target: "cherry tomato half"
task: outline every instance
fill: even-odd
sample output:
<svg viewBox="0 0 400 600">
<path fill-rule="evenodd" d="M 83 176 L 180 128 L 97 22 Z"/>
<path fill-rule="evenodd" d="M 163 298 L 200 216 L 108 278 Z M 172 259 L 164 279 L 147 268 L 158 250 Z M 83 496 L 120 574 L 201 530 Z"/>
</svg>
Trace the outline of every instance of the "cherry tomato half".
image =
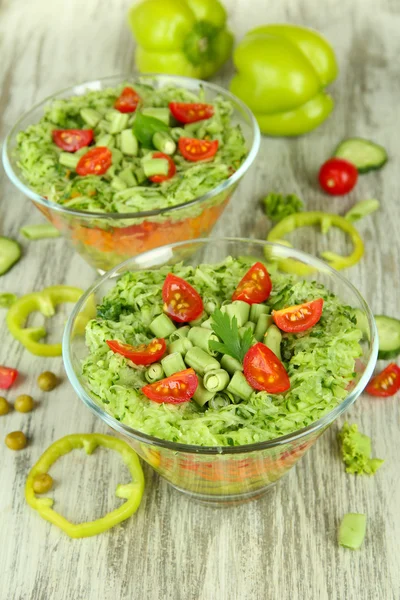
<svg viewBox="0 0 400 600">
<path fill-rule="evenodd" d="M 285 308 L 277 311 L 273 310 L 272 314 L 274 321 L 278 328 L 287 333 L 293 333 L 305 331 L 315 325 L 319 320 L 322 314 L 324 300 L 320 298 L 319 299 L 306 303 Z"/>
<path fill-rule="evenodd" d="M 240 281 L 232 297 L 232 300 L 240 300 L 248 303 L 249 304 L 261 303 L 265 301 L 269 298 L 272 288 L 272 283 L 268 271 L 261 262 L 256 262 L 249 270 Z"/>
<path fill-rule="evenodd" d="M 65 129 L 67 130 L 53 130 L 52 134 L 52 138 L 55 144 L 63 150 L 67 152 L 75 152 L 81 148 L 89 145 L 93 140 L 93 130 Z"/>
<path fill-rule="evenodd" d="M 177 404 L 189 401 L 192 397 L 196 390 L 198 385 L 198 379 L 194 370 L 190 368 L 163 379 L 157 382 L 147 385 L 142 388 L 142 392 L 151 400 L 158 403 L 170 403 Z"/>
<path fill-rule="evenodd" d="M 162 296 L 164 304 L 164 311 L 169 315 L 171 319 L 177 322 L 188 322 L 196 319 L 203 312 L 203 302 L 197 291 L 187 282 L 181 278 L 169 273 L 166 278 L 162 290 Z"/>
<path fill-rule="evenodd" d="M 266 391 L 272 394 L 286 392 L 290 387 L 290 381 L 287 373 L 282 363 L 272 351 L 266 346 L 260 342 L 250 348 L 246 354 L 243 361 L 244 374 L 248 382 L 254 389 Z"/>
<path fill-rule="evenodd" d="M 201 103 L 187 103 L 171 102 L 169 105 L 170 112 L 177 121 L 186 124 L 195 122 L 212 117 L 214 113 L 214 109 L 212 105 Z"/>
<path fill-rule="evenodd" d="M 100 147 L 95 147 L 90 150 L 81 157 L 76 167 L 77 174 L 81 176 L 92 175 L 101 175 L 105 173 L 112 164 L 112 153 L 108 148 L 99 146 Z"/>
<path fill-rule="evenodd" d="M 120 342 L 117 340 L 106 340 L 107 344 L 112 351 L 121 355 L 127 358 L 137 365 L 148 365 L 158 361 L 166 352 L 166 343 L 164 339 L 160 338 L 156 338 L 148 344 L 142 344 L 136 347 L 131 345 Z"/>
<path fill-rule="evenodd" d="M 170 179 L 175 175 L 176 171 L 176 165 L 171 157 L 161 152 L 156 152 L 152 154 L 153 158 L 162 158 L 167 160 L 169 164 L 169 169 L 167 175 L 154 175 L 149 177 L 149 180 L 155 183 L 160 183 L 166 181 Z"/>
<path fill-rule="evenodd" d="M 119 97 L 115 102 L 114 107 L 117 110 L 122 113 L 134 113 L 141 99 L 134 89 L 130 87 L 125 87 Z"/>
<path fill-rule="evenodd" d="M 393 395 L 400 390 L 400 368 L 395 363 L 391 363 L 380 373 L 371 379 L 366 388 L 366 392 L 371 395 L 381 397 L 388 397 Z"/>
<path fill-rule="evenodd" d="M 347 160 L 339 158 L 331 158 L 324 163 L 320 169 L 318 178 L 320 185 L 325 192 L 331 195 L 343 195 L 348 193 L 355 187 L 358 177 L 358 172 L 356 167 Z"/>
<path fill-rule="evenodd" d="M 216 153 L 218 149 L 218 140 L 211 141 L 192 138 L 181 137 L 178 142 L 179 151 L 186 160 L 194 162 L 205 160 L 213 157 Z"/>
<path fill-rule="evenodd" d="M 12 386 L 16 379 L 18 375 L 18 370 L 4 366 L 0 366 L 0 389 L 8 389 Z"/>
</svg>

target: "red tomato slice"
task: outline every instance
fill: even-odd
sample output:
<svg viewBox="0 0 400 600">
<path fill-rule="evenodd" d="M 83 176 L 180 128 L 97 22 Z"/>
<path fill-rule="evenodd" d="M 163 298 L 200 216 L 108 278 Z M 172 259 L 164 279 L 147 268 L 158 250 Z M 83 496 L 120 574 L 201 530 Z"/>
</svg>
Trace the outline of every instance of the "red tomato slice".
<svg viewBox="0 0 400 600">
<path fill-rule="evenodd" d="M 196 319 L 203 312 L 203 302 L 197 291 L 187 282 L 181 278 L 169 273 L 166 278 L 162 290 L 162 296 L 164 303 L 164 310 L 175 322 L 188 322 Z"/>
<path fill-rule="evenodd" d="M 254 389 L 266 391 L 271 394 L 282 393 L 286 391 L 290 388 L 290 381 L 286 371 L 282 363 L 268 347 L 259 342 L 250 348 L 250 350 L 246 353 L 243 364 L 244 370 L 244 374 L 248 382 Z"/>
<path fill-rule="evenodd" d="M 383 397 L 388 397 L 393 395 L 400 390 L 400 368 L 395 363 L 391 363 L 380 373 L 371 379 L 366 388 L 367 393 L 374 396 Z"/>
<path fill-rule="evenodd" d="M 348 193 L 355 187 L 358 177 L 358 172 L 356 167 L 347 160 L 338 158 L 331 158 L 324 163 L 320 169 L 318 178 L 321 188 L 327 193 L 331 195 L 343 195 Z"/>
<path fill-rule="evenodd" d="M 181 137 L 178 142 L 179 151 L 185 159 L 194 162 L 205 160 L 213 157 L 216 153 L 218 149 L 218 140 L 211 141 L 192 138 Z"/>
<path fill-rule="evenodd" d="M 169 105 L 170 112 L 177 121 L 186 124 L 195 122 L 212 117 L 214 113 L 214 109 L 212 105 L 201 103 L 187 103 L 171 102 Z"/>
<path fill-rule="evenodd" d="M 285 308 L 277 311 L 273 310 L 272 314 L 274 321 L 278 328 L 285 332 L 292 333 L 305 331 L 315 325 L 319 320 L 322 314 L 323 304 L 323 299 L 319 297 L 319 299 L 306 303 Z"/>
<path fill-rule="evenodd" d="M 130 87 L 125 87 L 119 97 L 116 101 L 114 105 L 115 109 L 122 113 L 134 113 L 141 99 L 134 89 Z"/>
<path fill-rule="evenodd" d="M 177 404 L 189 401 L 192 397 L 196 390 L 198 385 L 198 379 L 194 370 L 190 368 L 163 379 L 152 384 L 147 385 L 142 388 L 142 392 L 151 400 L 158 403 L 170 403 Z"/>
<path fill-rule="evenodd" d="M 94 132 L 90 129 L 86 130 L 70 129 L 64 130 L 53 130 L 52 137 L 55 144 L 63 150 L 67 152 L 75 152 L 81 148 L 89 145 L 93 140 Z"/>
<path fill-rule="evenodd" d="M 119 354 L 127 358 L 137 365 L 148 365 L 158 361 L 166 352 L 166 343 L 164 339 L 156 338 L 148 344 L 142 344 L 136 347 L 131 345 L 120 342 L 117 340 L 106 340 L 107 344 L 112 351 Z"/>
<path fill-rule="evenodd" d="M 91 149 L 81 157 L 77 165 L 76 170 L 77 174 L 81 176 L 92 175 L 101 175 L 105 173 L 112 164 L 112 153 L 108 148 L 99 146 Z"/>
<path fill-rule="evenodd" d="M 0 366 L 0 389 L 8 389 L 12 386 L 16 379 L 18 374 L 18 372 L 16 369 L 2 366 Z"/>
<path fill-rule="evenodd" d="M 149 180 L 155 183 L 160 183 L 166 181 L 170 179 L 175 175 L 176 171 L 176 166 L 173 160 L 170 156 L 165 154 L 161 152 L 156 152 L 152 154 L 153 158 L 162 158 L 167 160 L 169 164 L 169 169 L 167 175 L 154 175 L 149 177 Z"/>
<path fill-rule="evenodd" d="M 243 301 L 249 304 L 261 303 L 265 301 L 269 298 L 272 288 L 272 283 L 268 271 L 261 262 L 256 262 L 249 270 L 240 281 L 231 299 Z"/>
</svg>

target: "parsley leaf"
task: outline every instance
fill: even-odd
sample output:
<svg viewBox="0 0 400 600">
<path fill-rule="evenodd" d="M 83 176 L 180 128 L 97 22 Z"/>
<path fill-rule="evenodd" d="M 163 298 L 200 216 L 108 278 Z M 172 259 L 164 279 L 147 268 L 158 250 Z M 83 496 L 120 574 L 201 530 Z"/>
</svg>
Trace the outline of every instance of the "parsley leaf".
<svg viewBox="0 0 400 600">
<path fill-rule="evenodd" d="M 236 317 L 234 316 L 231 320 L 228 314 L 224 313 L 218 308 L 212 313 L 212 329 L 222 342 L 213 340 L 210 340 L 209 345 L 210 349 L 228 355 L 243 363 L 244 357 L 252 345 L 253 339 L 253 335 L 251 329 L 247 329 L 244 333 L 242 337 L 240 336 Z"/>
</svg>

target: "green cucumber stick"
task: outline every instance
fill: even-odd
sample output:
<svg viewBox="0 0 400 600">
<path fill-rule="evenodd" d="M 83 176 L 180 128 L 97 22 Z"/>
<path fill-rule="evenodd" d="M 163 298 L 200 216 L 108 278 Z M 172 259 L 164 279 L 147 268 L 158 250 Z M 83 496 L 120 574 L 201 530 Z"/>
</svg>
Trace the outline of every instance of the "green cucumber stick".
<svg viewBox="0 0 400 600">
<path fill-rule="evenodd" d="M 166 376 L 168 377 L 178 372 L 186 370 L 186 366 L 184 362 L 181 353 L 176 352 L 166 355 L 161 361 L 161 365 L 163 369 Z"/>
<path fill-rule="evenodd" d="M 179 127 L 175 127 L 170 130 L 170 134 L 173 140 L 176 142 L 182 137 L 186 137 L 187 135 L 186 131 L 183 128 Z"/>
<path fill-rule="evenodd" d="M 246 331 L 246 330 L 250 329 L 252 333 L 254 333 L 255 327 L 255 323 L 251 322 L 253 321 L 249 321 L 246 323 L 240 328 L 239 329 L 239 335 L 242 337 Z"/>
<path fill-rule="evenodd" d="M 212 316 L 210 317 L 201 323 L 201 327 L 207 329 L 212 329 L 212 325 L 213 319 L 212 321 Z"/>
<path fill-rule="evenodd" d="M 208 371 L 204 376 L 203 382 L 205 388 L 209 391 L 215 393 L 224 390 L 228 386 L 230 379 L 229 374 L 224 369 L 218 369 L 214 371 Z"/>
<path fill-rule="evenodd" d="M 208 402 L 214 398 L 215 393 L 208 391 L 204 386 L 202 378 L 198 378 L 198 385 L 196 390 L 192 398 L 200 407 L 204 406 Z"/>
<path fill-rule="evenodd" d="M 126 128 L 128 123 L 129 115 L 125 113 L 121 113 L 117 111 L 111 115 L 110 122 L 110 126 L 109 133 L 114 135 L 120 133 Z"/>
<path fill-rule="evenodd" d="M 122 153 L 128 156 L 137 156 L 139 148 L 138 141 L 136 137 L 131 129 L 123 129 L 120 134 L 120 148 Z"/>
<path fill-rule="evenodd" d="M 193 345 L 191 341 L 187 338 L 186 337 L 182 337 L 175 340 L 169 344 L 168 345 L 167 349 L 169 354 L 178 353 L 179 353 L 184 356 L 189 349 L 193 347 Z"/>
<path fill-rule="evenodd" d="M 48 238 L 55 238 L 60 237 L 60 233 L 58 229 L 51 224 L 46 223 L 44 224 L 26 225 L 20 229 L 20 234 L 26 238 L 30 240 L 38 240 Z"/>
<path fill-rule="evenodd" d="M 343 518 L 339 528 L 338 540 L 340 545 L 353 550 L 356 550 L 360 548 L 365 537 L 366 531 L 366 515 L 357 513 L 347 513 Z"/>
<path fill-rule="evenodd" d="M 265 334 L 268 329 L 272 324 L 273 323 L 273 319 L 271 315 L 263 314 L 261 314 L 258 319 L 255 330 L 254 335 L 254 336 L 258 342 L 262 341 Z"/>
<path fill-rule="evenodd" d="M 58 159 L 60 164 L 64 166 L 69 169 L 75 170 L 78 163 L 80 159 L 80 157 L 68 152 L 61 152 Z"/>
<path fill-rule="evenodd" d="M 161 121 L 167 125 L 169 125 L 170 121 L 170 112 L 168 107 L 146 107 L 141 110 L 142 115 L 149 116 L 147 117 L 152 117 Z"/>
<path fill-rule="evenodd" d="M 165 314 L 160 314 L 150 323 L 149 328 L 154 335 L 158 338 L 166 338 L 176 330 L 175 326 L 171 319 Z"/>
<path fill-rule="evenodd" d="M 148 367 L 145 373 L 145 377 L 148 383 L 153 383 L 160 380 L 164 378 L 164 371 L 161 364 L 159 363 L 154 363 Z"/>
<path fill-rule="evenodd" d="M 186 325 L 178 328 L 172 333 L 171 334 L 169 338 L 169 342 L 171 343 L 179 339 L 187 337 L 190 329 L 190 326 Z"/>
<path fill-rule="evenodd" d="M 188 366 L 193 368 L 195 372 L 202 376 L 209 370 L 215 370 L 220 368 L 219 362 L 202 349 L 198 347 L 194 347 L 189 349 L 184 358 L 185 362 Z"/>
<path fill-rule="evenodd" d="M 236 371 L 233 376 L 226 390 L 238 396 L 243 400 L 249 400 L 251 395 L 253 391 L 252 387 L 248 383 L 245 377 L 241 371 Z"/>
<path fill-rule="evenodd" d="M 202 311 L 202 312 L 197 318 L 193 320 L 189 323 L 191 327 L 198 326 L 202 324 L 208 317 L 208 314 L 204 311 Z"/>
<path fill-rule="evenodd" d="M 221 367 L 225 370 L 231 375 L 234 375 L 236 371 L 243 371 L 243 367 L 241 363 L 241 362 L 234 358 L 229 355 L 225 354 L 226 355 L 223 355 L 220 362 L 221 362 Z"/>
<path fill-rule="evenodd" d="M 221 312 L 227 313 L 231 320 L 236 316 L 238 326 L 239 328 L 243 326 L 249 319 L 250 305 L 244 302 L 238 300 L 228 304 L 221 307 Z"/>
<path fill-rule="evenodd" d="M 270 312 L 270 308 L 263 304 L 252 304 L 250 308 L 250 313 L 249 320 L 255 323 L 257 323 L 258 319 L 261 314 L 269 314 Z"/>
<path fill-rule="evenodd" d="M 209 401 L 209 406 L 214 409 L 218 410 L 225 407 L 226 406 L 228 406 L 232 403 L 227 395 L 217 394 L 216 396 Z"/>
<path fill-rule="evenodd" d="M 99 123 L 102 118 L 102 115 L 97 111 L 93 109 L 87 108 L 85 108 L 80 111 L 80 115 L 85 122 L 88 126 L 93 128 L 94 127 Z"/>
<path fill-rule="evenodd" d="M 282 359 L 281 354 L 281 347 L 282 335 L 280 329 L 276 325 L 272 324 L 267 330 L 264 336 L 263 342 L 278 358 L 280 360 Z"/>
<path fill-rule="evenodd" d="M 157 175 L 162 175 L 167 176 L 169 169 L 169 164 L 167 160 L 163 158 L 151 158 L 145 157 L 142 161 L 142 166 L 145 174 L 147 178 Z"/>
<path fill-rule="evenodd" d="M 217 352 L 210 349 L 209 347 L 209 343 L 211 340 L 218 341 L 218 338 L 212 330 L 206 328 L 199 326 L 201 327 L 192 327 L 188 334 L 188 339 L 192 342 L 193 346 L 200 348 L 212 356 L 216 356 Z"/>
<path fill-rule="evenodd" d="M 170 155 L 174 154 L 176 148 L 176 144 L 174 140 L 169 136 L 167 132 L 160 131 L 153 134 L 153 144 L 156 149 L 165 154 Z"/>
</svg>

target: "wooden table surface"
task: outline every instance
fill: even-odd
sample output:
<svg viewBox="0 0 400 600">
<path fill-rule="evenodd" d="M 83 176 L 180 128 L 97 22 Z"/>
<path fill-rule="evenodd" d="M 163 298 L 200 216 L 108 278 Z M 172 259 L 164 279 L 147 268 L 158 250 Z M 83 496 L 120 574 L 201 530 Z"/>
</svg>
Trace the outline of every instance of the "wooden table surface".
<svg viewBox="0 0 400 600">
<path fill-rule="evenodd" d="M 17 367 L 23 375 L 8 396 L 11 401 L 20 393 L 29 393 L 39 402 L 36 410 L 26 415 L 15 412 L 0 418 L 0 437 L 13 430 L 23 429 L 29 438 L 28 448 L 16 454 L 0 444 L 0 600 L 303 600 L 399 600 L 400 592 L 399 396 L 382 401 L 363 395 L 344 417 L 359 424 L 361 430 L 372 437 L 374 454 L 386 461 L 375 478 L 347 476 L 338 455 L 336 436 L 340 423 L 335 423 L 284 480 L 260 501 L 224 510 L 203 507 L 175 491 L 145 466 L 146 491 L 138 513 L 123 525 L 95 538 L 72 541 L 26 506 L 23 495 L 26 474 L 46 446 L 63 435 L 76 432 L 106 432 L 105 426 L 83 406 L 66 379 L 61 358 L 34 358 L 7 333 L 3 311 L 0 324 L 0 363 Z M 381 210 L 358 225 L 366 244 L 366 257 L 346 273 L 369 301 L 374 312 L 400 317 L 400 226 L 398 170 L 400 107 L 400 3 L 396 0 L 364 0 L 341 2 L 334 0 L 227 0 L 230 23 L 238 39 L 255 24 L 288 21 L 315 27 L 326 35 L 337 52 L 341 74 L 331 89 L 337 105 L 332 117 L 319 129 L 306 137 L 290 140 L 264 138 L 256 163 L 242 184 L 214 233 L 264 238 L 269 225 L 258 205 L 259 198 L 273 190 L 298 193 L 310 208 L 342 213 L 357 200 L 374 197 L 381 201 Z M 124 19 L 130 0 L 34 0 L 0 1 L 0 138 L 29 106 L 59 89 L 84 80 L 133 70 L 133 43 Z M 60 460 L 53 472 L 61 483 L 55 493 L 58 508 L 71 518 L 92 519 L 113 507 L 113 487 L 124 474 L 116 458 L 101 451 L 89 458 L 80 453 Z M 86 288 L 96 275 L 61 239 L 23 243 L 24 258 L 1 282 L 0 291 L 24 293 L 61 282 Z M 361 177 L 355 191 L 343 199 L 324 197 L 316 185 L 316 170 L 341 138 L 358 135 L 380 141 L 392 157 L 384 170 Z M 1 170 L 0 234 L 17 237 L 20 226 L 42 220 L 38 211 L 11 184 Z M 346 512 L 362 512 L 368 515 L 367 539 L 358 553 L 337 546 L 336 535 L 339 521 Z M 315 232 L 298 240 L 298 247 L 316 253 L 325 244 L 338 251 L 347 251 L 344 238 L 330 234 L 328 242 Z M 49 368 L 63 378 L 62 384 L 50 394 L 41 393 L 36 386 L 36 375 Z M 233 71 L 229 64 L 214 80 L 226 85 Z M 60 333 L 64 317 L 57 318 Z"/>
</svg>

